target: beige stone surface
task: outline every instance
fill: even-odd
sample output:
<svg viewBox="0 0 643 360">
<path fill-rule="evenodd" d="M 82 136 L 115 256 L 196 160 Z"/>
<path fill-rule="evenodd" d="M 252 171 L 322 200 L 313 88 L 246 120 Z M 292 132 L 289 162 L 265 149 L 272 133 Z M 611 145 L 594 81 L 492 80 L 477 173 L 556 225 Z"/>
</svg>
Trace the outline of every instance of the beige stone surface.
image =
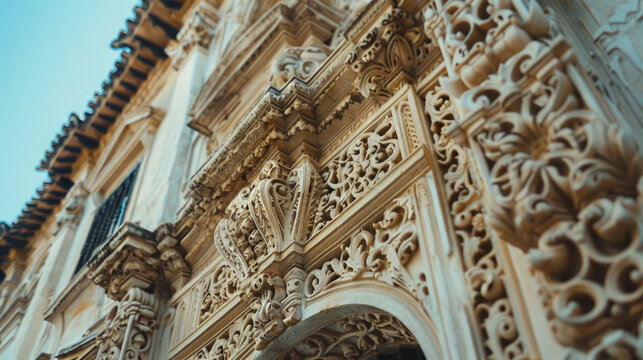
<svg viewBox="0 0 643 360">
<path fill-rule="evenodd" d="M 641 117 L 641 1 L 457 0 L 360 1 L 154 0 L 136 8 L 138 17 L 117 41 L 135 41 L 137 55 L 155 54 L 129 97 L 95 143 L 85 141 L 67 176 L 72 185 L 22 247 L 10 245 L 0 267 L 5 276 L 0 285 L 0 359 L 373 359 L 395 351 L 429 359 L 643 359 L 643 194 L 643 158 Z M 23 230 L 0 230 L 0 246 Z M 123 183 L 135 167 L 137 172 L 126 195 Z M 59 165 L 61 149 L 46 158 Z M 99 244 L 90 244 L 95 232 L 103 235 Z M 118 208 L 105 210 L 119 194 Z"/>
</svg>

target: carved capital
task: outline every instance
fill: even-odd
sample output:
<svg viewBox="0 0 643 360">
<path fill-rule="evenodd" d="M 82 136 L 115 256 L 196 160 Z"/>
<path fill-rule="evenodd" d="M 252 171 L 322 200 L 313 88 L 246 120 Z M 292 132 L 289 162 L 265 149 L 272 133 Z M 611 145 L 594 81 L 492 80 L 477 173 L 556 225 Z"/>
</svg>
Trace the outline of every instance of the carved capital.
<svg viewBox="0 0 643 360">
<path fill-rule="evenodd" d="M 158 300 L 155 296 L 136 287 L 131 287 L 126 293 L 115 310 L 106 318 L 104 327 L 96 338 L 99 348 L 97 359 L 103 360 L 122 359 L 145 359 L 149 353 L 152 345 L 153 332 L 157 325 Z"/>
<path fill-rule="evenodd" d="M 184 285 L 190 277 L 191 271 L 189 264 L 184 260 L 184 251 L 176 238 L 173 234 L 173 230 L 170 224 L 163 224 L 157 229 L 156 233 L 158 256 L 162 263 L 162 268 L 164 277 L 170 284 L 173 291 L 176 291 Z"/>
<path fill-rule="evenodd" d="M 216 10 L 210 5 L 204 1 L 198 4 L 193 11 L 192 15 L 179 32 L 176 41 L 172 41 L 170 45 L 166 48 L 166 53 L 172 58 L 172 67 L 178 70 L 189 53 L 196 47 L 208 48 L 212 38 L 214 29 L 219 19 Z"/>
</svg>

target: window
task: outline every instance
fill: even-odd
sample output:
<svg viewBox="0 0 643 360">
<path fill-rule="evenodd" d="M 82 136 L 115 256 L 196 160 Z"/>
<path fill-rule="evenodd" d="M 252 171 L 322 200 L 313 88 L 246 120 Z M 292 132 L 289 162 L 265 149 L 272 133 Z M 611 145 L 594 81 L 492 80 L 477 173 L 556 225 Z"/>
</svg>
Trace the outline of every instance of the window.
<svg viewBox="0 0 643 360">
<path fill-rule="evenodd" d="M 76 274 L 89 260 L 97 248 L 98 248 L 109 238 L 122 222 L 130 197 L 133 186 L 140 164 L 137 164 L 122 182 L 110 195 L 98 209 L 93 220 L 78 263 L 74 273 Z"/>
</svg>

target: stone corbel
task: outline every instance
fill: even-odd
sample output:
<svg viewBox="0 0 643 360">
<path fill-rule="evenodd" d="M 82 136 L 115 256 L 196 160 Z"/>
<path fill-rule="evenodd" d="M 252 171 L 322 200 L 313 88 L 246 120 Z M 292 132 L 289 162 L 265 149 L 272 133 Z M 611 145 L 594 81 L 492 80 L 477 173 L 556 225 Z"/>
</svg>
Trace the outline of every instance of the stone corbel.
<svg viewBox="0 0 643 360">
<path fill-rule="evenodd" d="M 287 177 L 283 172 L 282 165 L 275 161 L 267 161 L 258 177 L 250 186 L 243 188 L 226 209 L 226 216 L 218 222 L 214 232 L 214 241 L 218 251 L 237 273 L 241 280 L 256 271 L 260 258 L 274 252 L 279 253 L 292 243 L 303 244 L 307 239 L 311 230 L 314 213 L 314 200 L 321 186 L 321 180 L 315 166 L 310 159 L 305 159 L 298 168 L 291 171 Z"/>
<path fill-rule="evenodd" d="M 172 233 L 172 228 L 170 224 L 163 224 L 156 230 L 157 247 L 159 254 L 159 258 L 162 263 L 162 268 L 165 279 L 169 282 L 173 291 L 180 289 L 188 280 L 191 274 L 190 265 L 184 260 L 184 251 L 179 244 L 177 239 Z"/>
<path fill-rule="evenodd" d="M 172 60 L 171 64 L 174 69 L 178 70 L 188 55 L 194 48 L 199 47 L 207 50 L 212 39 L 214 30 L 219 19 L 216 9 L 214 9 L 211 5 L 204 1 L 198 4 L 193 11 L 191 16 L 179 32 L 176 41 L 171 41 L 169 46 L 165 50 Z"/>
<path fill-rule="evenodd" d="M 301 319 L 303 292 L 305 277 L 305 272 L 301 269 L 295 267 L 286 274 L 285 279 L 277 276 L 272 277 L 266 274 L 262 274 L 253 280 L 248 291 L 249 297 L 256 299 L 253 306 L 254 312 L 252 316 L 255 342 L 255 349 L 260 350 L 264 348 L 274 339 Z"/>
<path fill-rule="evenodd" d="M 161 260 L 157 257 L 157 245 L 154 240 L 154 234 L 131 223 L 125 223 L 118 230 L 93 256 L 88 263 L 89 270 L 88 277 L 96 284 L 103 288 L 108 296 L 116 300 L 121 300 L 130 289 L 137 288 L 144 290 L 151 290 L 156 283 L 162 278 Z"/>
</svg>

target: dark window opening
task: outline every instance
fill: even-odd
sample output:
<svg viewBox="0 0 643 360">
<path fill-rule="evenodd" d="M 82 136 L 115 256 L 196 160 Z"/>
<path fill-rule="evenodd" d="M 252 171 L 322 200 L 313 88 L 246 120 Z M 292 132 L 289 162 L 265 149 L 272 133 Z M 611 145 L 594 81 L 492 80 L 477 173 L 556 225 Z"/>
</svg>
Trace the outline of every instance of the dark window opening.
<svg viewBox="0 0 643 360">
<path fill-rule="evenodd" d="M 89 261 L 95 250 L 105 243 L 105 241 L 109 238 L 122 222 L 130 197 L 133 186 L 140 164 L 137 164 L 118 187 L 114 190 L 104 202 L 97 210 L 93 220 L 78 263 L 74 273 L 75 275 Z"/>
<path fill-rule="evenodd" d="M 405 344 L 401 344 L 397 345 L 386 345 L 378 346 L 375 351 L 370 353 L 361 359 L 365 360 L 424 360 L 426 359 L 421 349 L 417 345 Z"/>
</svg>

